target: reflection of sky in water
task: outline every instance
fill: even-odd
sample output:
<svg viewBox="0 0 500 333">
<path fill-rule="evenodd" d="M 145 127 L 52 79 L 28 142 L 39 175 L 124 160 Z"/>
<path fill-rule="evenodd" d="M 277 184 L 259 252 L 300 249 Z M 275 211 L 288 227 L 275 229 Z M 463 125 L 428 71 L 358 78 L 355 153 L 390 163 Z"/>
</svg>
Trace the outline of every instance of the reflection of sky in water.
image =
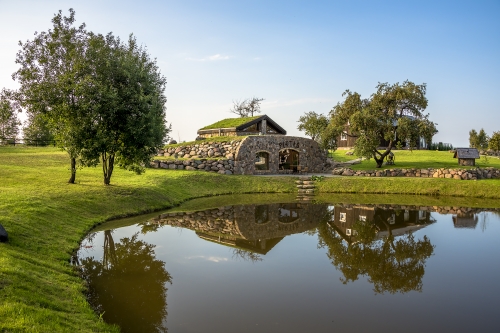
<svg viewBox="0 0 500 333">
<path fill-rule="evenodd" d="M 165 226 L 143 236 L 138 225 L 113 230 L 114 243 L 139 231 L 139 239 L 156 245 L 156 258 L 165 262 L 165 268 L 172 277 L 172 284 L 167 286 L 167 325 L 170 332 L 329 332 L 333 331 L 350 332 L 423 332 L 446 332 L 495 331 L 500 325 L 498 310 L 500 267 L 498 256 L 500 252 L 500 221 L 498 216 L 491 213 L 479 213 L 476 228 L 456 228 L 451 216 L 430 213 L 437 222 L 414 232 L 416 240 L 427 236 L 435 247 L 433 255 L 426 260 L 422 292 L 374 294 L 372 284 L 363 276 L 354 282 L 343 284 L 339 280 L 344 276 L 331 263 L 324 248 L 318 248 L 318 235 L 295 234 L 284 238 L 258 262 L 241 260 L 233 255 L 233 248 L 200 239 L 192 230 Z M 79 255 L 102 259 L 103 232 L 99 232 L 93 239 L 93 248 L 82 248 Z"/>
</svg>

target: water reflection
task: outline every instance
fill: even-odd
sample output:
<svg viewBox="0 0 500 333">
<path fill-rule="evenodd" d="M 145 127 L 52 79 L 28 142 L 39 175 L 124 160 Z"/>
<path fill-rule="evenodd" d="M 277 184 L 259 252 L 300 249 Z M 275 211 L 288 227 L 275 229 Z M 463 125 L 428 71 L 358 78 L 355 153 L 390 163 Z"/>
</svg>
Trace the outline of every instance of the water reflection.
<svg viewBox="0 0 500 333">
<path fill-rule="evenodd" d="M 445 323 L 460 329 L 469 323 L 445 316 L 466 310 L 476 321 L 484 325 L 483 313 L 475 314 L 476 309 L 495 309 L 482 305 L 490 298 L 489 305 L 494 304 L 500 272 L 482 258 L 498 252 L 497 237 L 500 223 L 495 215 L 470 208 L 340 204 L 296 202 L 266 204 L 237 205 L 187 212 L 167 212 L 136 225 L 114 230 L 102 230 L 97 236 L 90 234 L 79 253 L 83 272 L 89 286 L 89 300 L 105 321 L 119 325 L 123 332 L 163 332 L 167 330 L 167 283 L 171 283 L 173 277 L 165 270 L 165 261 L 177 282 L 169 288 L 168 329 L 177 332 L 215 332 L 224 331 L 255 332 L 257 323 L 261 331 L 312 332 L 349 331 L 387 331 L 386 320 L 387 308 L 391 308 L 391 323 L 403 328 L 409 316 L 418 313 L 421 319 L 407 331 L 421 332 Z M 464 269 L 466 258 L 473 260 L 473 269 Z M 481 279 L 472 293 L 465 287 Z M 494 232 L 485 233 L 487 217 L 494 221 L 487 226 Z M 365 321 L 349 320 L 360 314 L 364 315 Z M 88 249 L 97 240 L 101 246 Z"/>
<path fill-rule="evenodd" d="M 372 207 L 361 207 L 357 206 L 346 208 L 338 205 L 331 213 L 331 220 L 318 226 L 319 247 L 326 248 L 328 257 L 336 268 L 342 272 L 344 276 L 341 280 L 344 284 L 358 280 L 360 276 L 367 276 L 372 284 L 376 293 L 405 293 L 411 291 L 422 291 L 422 279 L 425 273 L 425 262 L 433 253 L 434 247 L 425 235 L 422 240 L 416 240 L 411 231 L 425 226 L 434 221 L 428 211 L 418 211 L 383 209 Z"/>
<path fill-rule="evenodd" d="M 303 232 L 315 228 L 328 214 L 328 204 L 292 203 L 280 203 L 265 205 L 245 205 L 227 206 L 214 209 L 200 211 L 162 214 L 158 218 L 148 221 L 147 225 L 154 226 L 167 225 L 195 230 L 198 237 L 205 240 L 233 247 L 233 258 L 255 262 L 263 260 L 262 255 L 266 254 L 278 244 L 285 236 Z"/>
<path fill-rule="evenodd" d="M 138 233 L 131 236 L 122 238 L 119 243 L 115 243 L 112 234 L 113 230 L 105 230 L 102 262 L 91 257 L 84 258 L 81 262 L 83 270 L 83 276 L 88 285 L 88 297 L 90 304 L 94 306 L 97 313 L 101 314 L 106 322 L 119 325 L 123 332 L 167 332 L 166 326 L 162 323 L 166 320 L 167 313 L 166 292 L 166 283 L 171 283 L 172 277 L 165 269 L 163 261 L 155 259 L 154 245 L 138 239 Z"/>
</svg>

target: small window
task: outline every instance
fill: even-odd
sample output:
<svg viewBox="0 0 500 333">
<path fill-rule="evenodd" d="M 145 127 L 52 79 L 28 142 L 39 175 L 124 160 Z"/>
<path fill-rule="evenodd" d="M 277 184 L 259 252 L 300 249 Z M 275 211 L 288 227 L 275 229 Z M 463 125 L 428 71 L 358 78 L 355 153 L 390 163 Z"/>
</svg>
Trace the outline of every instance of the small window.
<svg viewBox="0 0 500 333">
<path fill-rule="evenodd" d="M 340 216 L 340 222 L 346 222 L 346 213 L 342 213 L 341 211 Z"/>
<path fill-rule="evenodd" d="M 418 217 L 419 215 L 419 220 L 425 220 L 426 218 L 426 212 L 424 211 L 419 211 Z"/>
<path fill-rule="evenodd" d="M 351 229 L 346 229 L 346 234 L 347 236 L 351 236 Z"/>
<path fill-rule="evenodd" d="M 359 216 L 359 221 L 365 222 L 366 220 L 366 216 L 360 215 Z"/>
<path fill-rule="evenodd" d="M 269 154 L 266 152 L 258 152 L 256 153 L 255 164 L 255 169 L 258 170 L 269 170 Z"/>
<path fill-rule="evenodd" d="M 395 222 L 395 214 L 392 214 L 390 218 L 388 218 L 388 223 L 392 225 L 395 224 L 396 220 Z"/>
<path fill-rule="evenodd" d="M 347 134 L 344 132 L 342 132 L 341 135 L 341 141 L 346 141 L 347 139 Z"/>
</svg>

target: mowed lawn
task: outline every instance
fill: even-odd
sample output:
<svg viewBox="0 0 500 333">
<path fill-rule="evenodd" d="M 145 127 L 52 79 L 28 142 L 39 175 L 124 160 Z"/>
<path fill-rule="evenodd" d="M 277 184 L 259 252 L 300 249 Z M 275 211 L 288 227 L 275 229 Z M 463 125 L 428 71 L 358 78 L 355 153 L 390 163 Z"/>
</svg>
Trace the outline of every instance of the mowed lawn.
<svg viewBox="0 0 500 333">
<path fill-rule="evenodd" d="M 383 165 L 382 169 L 401 168 L 460 168 L 457 159 L 453 158 L 453 153 L 446 151 L 414 150 L 413 151 L 405 150 L 392 150 L 395 156 L 395 165 Z M 491 167 L 500 168 L 500 159 L 496 157 L 487 157 L 481 156 L 481 158 L 476 160 L 476 167 L 482 167 L 480 168 Z M 360 164 L 356 164 L 351 167 L 354 170 L 371 170 L 376 169 L 376 164 L 373 158 L 368 160 L 363 160 Z M 349 161 L 357 158 L 357 156 L 351 155 L 346 155 L 347 150 L 336 150 L 333 154 L 334 161 L 339 162 Z"/>
<path fill-rule="evenodd" d="M 77 249 L 82 238 L 94 225 L 114 217 L 137 214 L 171 207 L 191 198 L 224 194 L 250 192 L 294 192 L 294 185 L 292 179 L 243 176 L 225 176 L 212 173 L 148 169 L 142 176 L 116 168 L 111 180 L 112 186 L 103 186 L 101 167 L 77 170 L 76 184 L 66 184 L 70 174 L 67 154 L 54 148 L 24 148 L 0 147 L 0 222 L 9 233 L 9 243 L 0 243 L 0 332 L 97 332 L 119 330 L 100 321 L 88 304 L 83 293 L 84 284 L 70 264 L 71 253 Z"/>
</svg>

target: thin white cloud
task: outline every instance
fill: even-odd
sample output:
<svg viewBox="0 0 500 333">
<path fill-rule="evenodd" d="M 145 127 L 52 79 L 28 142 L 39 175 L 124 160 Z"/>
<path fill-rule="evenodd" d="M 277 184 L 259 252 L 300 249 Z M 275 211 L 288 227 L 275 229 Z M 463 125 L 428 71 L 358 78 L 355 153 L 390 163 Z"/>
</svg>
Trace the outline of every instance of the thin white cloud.
<svg viewBox="0 0 500 333">
<path fill-rule="evenodd" d="M 203 259 L 209 261 L 218 263 L 219 262 L 226 262 L 230 259 L 223 257 L 216 257 L 212 256 L 208 257 L 204 256 L 194 256 L 186 258 L 189 259 Z"/>
<path fill-rule="evenodd" d="M 230 56 L 218 54 L 217 54 L 203 58 L 186 58 L 186 60 L 193 61 L 203 62 L 212 61 L 216 61 L 227 60 L 231 58 Z"/>
</svg>

